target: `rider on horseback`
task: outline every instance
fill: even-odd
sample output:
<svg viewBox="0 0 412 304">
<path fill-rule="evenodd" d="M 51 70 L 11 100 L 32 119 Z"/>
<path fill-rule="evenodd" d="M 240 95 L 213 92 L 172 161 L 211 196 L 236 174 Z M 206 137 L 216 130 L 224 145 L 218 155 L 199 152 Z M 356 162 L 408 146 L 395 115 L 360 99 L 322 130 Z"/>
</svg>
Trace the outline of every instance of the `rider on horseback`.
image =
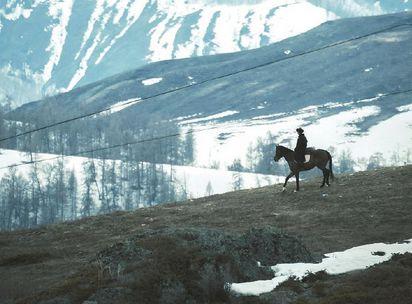
<svg viewBox="0 0 412 304">
<path fill-rule="evenodd" d="M 307 146 L 307 142 L 308 142 L 304 134 L 303 135 L 304 131 L 302 128 L 299 128 L 295 131 L 299 134 L 296 146 L 294 150 L 295 154 L 295 159 L 299 164 L 303 164 L 305 161 L 305 154 Z"/>
<path fill-rule="evenodd" d="M 276 149 L 274 159 L 277 163 L 280 159 L 284 158 L 288 164 L 290 171 L 289 175 L 286 178 L 283 187 L 283 192 L 289 179 L 294 176 L 296 177 L 296 191 L 299 191 L 299 173 L 302 171 L 307 171 L 316 167 L 323 171 L 323 180 L 321 187 L 325 186 L 326 183 L 329 187 L 329 176 L 333 179 L 332 164 L 332 155 L 327 151 L 322 149 L 306 148 L 307 142 L 303 129 L 299 128 L 296 130 L 299 135 L 296 147 L 294 151 L 283 146 L 276 144 Z M 305 154 L 309 152 L 311 156 L 309 161 L 303 165 L 305 158 Z"/>
</svg>

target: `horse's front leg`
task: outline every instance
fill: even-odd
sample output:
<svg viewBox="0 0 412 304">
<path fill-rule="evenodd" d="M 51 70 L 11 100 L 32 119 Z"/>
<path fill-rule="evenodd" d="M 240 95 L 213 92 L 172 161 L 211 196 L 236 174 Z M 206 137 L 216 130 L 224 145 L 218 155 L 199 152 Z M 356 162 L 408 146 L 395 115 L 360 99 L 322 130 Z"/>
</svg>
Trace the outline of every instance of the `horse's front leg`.
<svg viewBox="0 0 412 304">
<path fill-rule="evenodd" d="M 286 190 L 286 186 L 288 181 L 294 174 L 292 171 L 286 178 L 283 186 L 282 192 Z"/>
<path fill-rule="evenodd" d="M 296 190 L 294 191 L 299 191 L 299 172 L 295 174 L 296 178 Z"/>
</svg>

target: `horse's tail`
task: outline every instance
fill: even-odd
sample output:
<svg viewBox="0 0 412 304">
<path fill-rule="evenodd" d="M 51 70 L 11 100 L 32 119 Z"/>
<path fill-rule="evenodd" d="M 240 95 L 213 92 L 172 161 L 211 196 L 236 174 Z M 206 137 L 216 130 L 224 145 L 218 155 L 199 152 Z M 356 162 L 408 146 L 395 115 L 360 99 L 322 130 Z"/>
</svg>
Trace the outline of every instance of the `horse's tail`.
<svg viewBox="0 0 412 304">
<path fill-rule="evenodd" d="M 327 151 L 329 161 L 329 165 L 330 175 L 331 179 L 334 180 L 334 176 L 332 168 L 332 158 L 331 154 Z"/>
</svg>

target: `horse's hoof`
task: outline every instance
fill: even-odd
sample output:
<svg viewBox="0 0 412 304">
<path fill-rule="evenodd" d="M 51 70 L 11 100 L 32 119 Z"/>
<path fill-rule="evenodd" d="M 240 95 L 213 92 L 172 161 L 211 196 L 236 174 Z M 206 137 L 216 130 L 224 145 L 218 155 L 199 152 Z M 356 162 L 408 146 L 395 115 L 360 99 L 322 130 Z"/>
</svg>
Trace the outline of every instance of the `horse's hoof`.
<svg viewBox="0 0 412 304">
<path fill-rule="evenodd" d="M 300 190 L 296 190 L 295 188 L 294 193 L 296 193 Z"/>
<path fill-rule="evenodd" d="M 285 192 L 286 191 L 286 187 L 283 187 L 281 192 Z"/>
</svg>

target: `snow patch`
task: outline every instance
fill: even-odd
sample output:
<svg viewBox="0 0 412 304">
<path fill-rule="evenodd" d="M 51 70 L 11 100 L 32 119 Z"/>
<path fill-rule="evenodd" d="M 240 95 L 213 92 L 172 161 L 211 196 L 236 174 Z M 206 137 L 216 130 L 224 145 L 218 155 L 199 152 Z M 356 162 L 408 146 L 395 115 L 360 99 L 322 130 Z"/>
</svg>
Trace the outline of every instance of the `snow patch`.
<svg viewBox="0 0 412 304">
<path fill-rule="evenodd" d="M 201 122 L 206 121 L 214 120 L 225 117 L 234 115 L 239 113 L 239 111 L 233 111 L 229 110 L 231 111 L 226 111 L 208 116 L 206 117 L 198 118 L 184 121 L 183 124 L 189 124 Z"/>
<path fill-rule="evenodd" d="M 412 104 L 408 104 L 408 105 L 401 106 L 396 108 L 399 112 L 401 112 L 412 111 Z"/>
<path fill-rule="evenodd" d="M 146 79 L 141 81 L 142 84 L 146 86 L 152 85 L 158 83 L 164 79 L 161 77 L 158 78 L 152 78 Z"/>
<path fill-rule="evenodd" d="M 48 48 L 47 46 L 46 51 L 51 53 L 49 60 L 44 67 L 43 76 L 44 81 L 47 82 L 51 77 L 52 72 L 54 67 L 59 63 L 60 59 L 66 39 L 67 33 L 66 28 L 69 22 L 70 18 L 72 12 L 73 0 L 50 0 L 49 3 L 49 15 L 54 19 L 58 20 L 58 23 L 53 27 Z"/>
<path fill-rule="evenodd" d="M 315 6 L 308 2 L 295 2 L 295 3 L 287 6 L 283 6 L 276 9 L 275 12 L 271 17 L 267 19 L 265 26 L 268 30 L 264 34 L 269 39 L 269 43 L 273 43 L 302 33 L 317 26 L 326 21 L 336 19 L 336 16 L 322 8 Z"/>
<path fill-rule="evenodd" d="M 252 120 L 259 120 L 272 119 L 277 117 L 286 116 L 286 113 L 282 112 L 283 113 L 278 113 L 265 115 L 257 116 L 252 118 Z"/>
<path fill-rule="evenodd" d="M 174 119 L 171 121 L 179 121 L 186 120 L 190 118 L 192 118 L 203 114 L 201 113 L 198 113 L 194 114 L 185 116 L 181 116 Z"/>
<path fill-rule="evenodd" d="M 351 248 L 341 252 L 328 253 L 321 263 L 304 263 L 278 264 L 272 267 L 275 277 L 271 280 L 264 280 L 252 282 L 238 283 L 234 283 L 229 285 L 232 292 L 242 295 L 246 295 L 259 296 L 260 294 L 269 292 L 276 288 L 281 283 L 293 276 L 301 280 L 310 273 L 315 273 L 321 271 L 325 271 L 331 275 L 340 274 L 356 270 L 362 270 L 374 265 L 390 260 L 393 254 L 404 254 L 408 252 L 412 252 L 412 238 L 402 243 L 397 243 L 391 244 L 379 243 L 369 244 Z M 376 252 L 382 252 L 383 255 L 373 254 Z"/>
<path fill-rule="evenodd" d="M 137 97 L 139 98 L 133 98 L 123 101 L 118 102 L 112 105 L 108 111 L 105 111 L 109 113 L 107 114 L 112 114 L 120 111 L 125 109 L 126 108 L 136 104 L 142 101 L 141 98 Z"/>
<path fill-rule="evenodd" d="M 32 8 L 28 9 L 29 8 L 24 8 L 22 5 L 18 4 L 17 4 L 12 11 L 7 13 L 4 9 L 0 9 L 0 16 L 10 21 L 15 21 L 22 17 L 26 19 L 28 19 L 30 16 L 33 10 Z M 0 21 L 0 30 L 1 28 L 1 19 Z"/>
</svg>

